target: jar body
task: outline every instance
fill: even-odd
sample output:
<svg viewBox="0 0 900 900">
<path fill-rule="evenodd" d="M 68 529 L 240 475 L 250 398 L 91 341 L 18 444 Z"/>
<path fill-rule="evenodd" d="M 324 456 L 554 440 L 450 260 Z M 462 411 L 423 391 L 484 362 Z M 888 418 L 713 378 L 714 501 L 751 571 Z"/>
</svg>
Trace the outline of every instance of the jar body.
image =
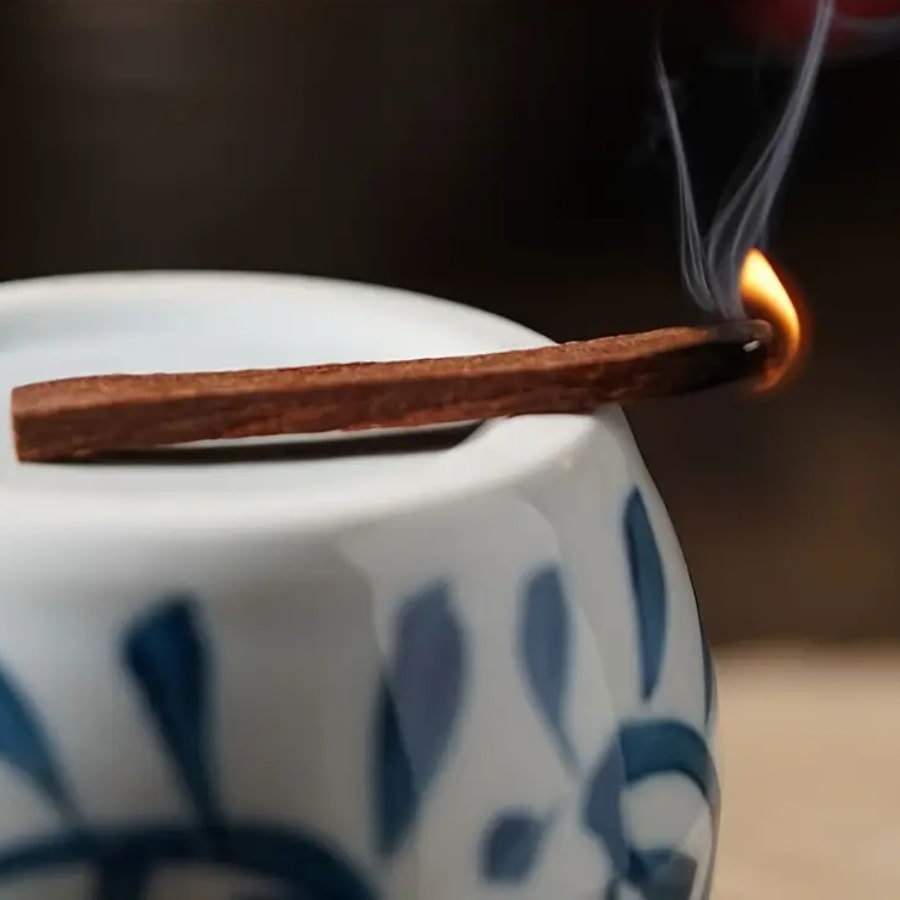
<svg viewBox="0 0 900 900">
<path fill-rule="evenodd" d="M 609 486 L 596 447 L 571 470 L 534 485 L 311 540 L 286 534 L 119 551 L 132 561 L 128 580 L 120 563 L 55 577 L 56 590 L 6 593 L 0 649 L 7 705 L 18 695 L 40 740 L 8 710 L 0 737 L 9 744 L 44 746 L 0 775 L 0 881 L 8 898 L 84 898 L 85 884 L 143 860 L 149 893 L 127 894 L 171 900 L 215 888 L 233 867 L 261 888 L 300 888 L 321 897 L 490 897 L 493 889 L 513 885 L 525 896 L 583 897 L 599 883 L 660 876 L 635 870 L 633 855 L 662 846 L 694 858 L 701 876 L 710 859 L 716 786 L 706 749 L 710 692 L 695 609 L 676 549 L 652 534 L 664 515 L 652 491 L 618 479 Z M 279 869 L 275 848 L 294 841 L 324 854 L 321 875 Z M 340 894 L 314 893 L 332 869 L 356 872 Z M 54 759 L 62 794 L 42 774 L 41 753 Z M 24 861 L 31 845 L 46 846 L 44 862 Z M 703 784 L 684 780 L 685 751 Z M 655 761 L 646 773 L 629 754 Z"/>
</svg>

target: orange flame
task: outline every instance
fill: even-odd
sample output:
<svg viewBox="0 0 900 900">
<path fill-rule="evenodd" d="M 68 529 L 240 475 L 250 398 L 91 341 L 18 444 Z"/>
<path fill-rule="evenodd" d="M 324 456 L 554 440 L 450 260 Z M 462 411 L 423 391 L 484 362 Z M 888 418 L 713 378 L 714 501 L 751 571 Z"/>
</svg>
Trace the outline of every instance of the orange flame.
<svg viewBox="0 0 900 900">
<path fill-rule="evenodd" d="M 763 253 L 753 248 L 746 256 L 740 274 L 740 291 L 743 303 L 749 315 L 769 322 L 773 329 L 774 336 L 770 361 L 759 388 L 767 389 L 782 381 L 797 363 L 801 353 L 803 329 L 799 312 L 786 288 Z"/>
</svg>

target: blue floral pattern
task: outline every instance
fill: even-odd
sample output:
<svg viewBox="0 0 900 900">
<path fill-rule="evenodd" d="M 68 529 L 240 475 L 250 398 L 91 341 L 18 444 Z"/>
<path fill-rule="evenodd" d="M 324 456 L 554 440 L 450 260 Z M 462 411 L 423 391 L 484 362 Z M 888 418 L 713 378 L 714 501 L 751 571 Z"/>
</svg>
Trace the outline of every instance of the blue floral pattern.
<svg viewBox="0 0 900 900">
<path fill-rule="evenodd" d="M 0 847 L 0 888 L 19 879 L 85 864 L 94 871 L 94 900 L 140 900 L 148 896 L 155 876 L 184 864 L 212 864 L 237 873 L 259 877 L 275 891 L 270 900 L 376 900 L 378 893 L 371 880 L 325 838 L 273 825 L 236 821 L 226 816 L 219 805 L 210 725 L 212 661 L 197 602 L 190 596 L 174 596 L 159 603 L 126 630 L 122 643 L 124 665 L 193 814 L 190 821 L 142 825 L 123 823 L 109 830 L 94 828 L 84 821 L 67 787 L 41 719 L 11 678 L 0 672 L 0 760 L 30 781 L 58 809 L 63 825 L 58 832 L 15 846 Z M 400 611 L 393 662 L 380 688 L 374 746 L 373 793 L 375 843 L 382 858 L 392 856 L 411 827 L 424 795 L 440 769 L 460 708 L 463 666 L 463 635 L 453 612 L 449 585 L 441 584 L 410 599 Z"/>
<path fill-rule="evenodd" d="M 554 738 L 562 756 L 571 766 L 576 760 L 564 722 L 564 709 L 570 673 L 570 626 L 566 611 L 564 593 L 559 571 L 555 568 L 545 568 L 529 580 L 524 593 L 524 612 L 521 639 L 521 656 L 525 670 L 526 680 L 535 702 Z"/>
<path fill-rule="evenodd" d="M 665 651 L 668 617 L 665 576 L 662 561 L 644 500 L 641 492 L 634 488 L 626 501 L 623 527 L 639 636 L 639 657 L 641 662 L 642 696 L 645 701 L 653 696 L 660 678 Z"/>
<path fill-rule="evenodd" d="M 654 777 L 680 777 L 693 784 L 707 803 L 713 823 L 706 878 L 698 896 L 709 900 L 719 816 L 719 783 L 706 736 L 688 723 L 667 719 L 640 718 L 621 722 L 609 744 L 592 764 L 578 758 L 563 721 L 570 648 L 568 617 L 561 576 L 555 569 L 544 569 L 532 577 L 524 592 L 522 635 L 519 650 L 522 672 L 536 706 L 562 759 L 582 791 L 581 822 L 611 863 L 613 875 L 601 894 L 607 900 L 617 900 L 620 886 L 629 884 L 647 900 L 691 900 L 695 895 L 698 861 L 671 847 L 638 850 L 629 831 L 624 806 L 626 793 L 632 786 Z M 668 606 L 664 569 L 644 499 L 635 487 L 625 501 L 623 535 L 635 609 L 642 699 L 649 704 L 658 688 L 666 650 Z M 481 840 L 481 874 L 486 881 L 513 885 L 525 882 L 538 865 L 548 830 L 557 819 L 556 810 L 537 811 L 518 808 L 499 812 L 487 826 Z M 714 702 L 714 673 L 703 633 L 705 720 L 708 724 Z"/>
<path fill-rule="evenodd" d="M 393 667 L 384 677 L 376 714 L 373 782 L 376 846 L 380 856 L 393 856 L 414 823 L 422 795 L 436 777 L 449 746 L 462 700 L 464 647 L 462 631 L 452 611 L 449 584 L 442 583 L 423 591 L 408 601 L 401 611 Z"/>
<path fill-rule="evenodd" d="M 262 880 L 271 892 L 257 900 L 379 900 L 376 877 L 324 835 L 265 822 L 240 820 L 223 809 L 214 741 L 215 649 L 205 626 L 199 601 L 191 595 L 174 595 L 157 602 L 126 627 L 120 642 L 121 664 L 190 812 L 178 820 L 95 825 L 83 816 L 48 729 L 22 687 L 0 668 L 0 761 L 24 780 L 56 810 L 61 824 L 51 833 L 0 847 L 0 889 L 72 866 L 87 867 L 93 877 L 93 900 L 146 900 L 156 879 L 172 868 L 201 863 Z M 637 679 L 644 708 L 620 723 L 608 745 L 599 752 L 579 753 L 566 719 L 574 662 L 572 621 L 562 575 L 555 565 L 543 568 L 529 576 L 522 591 L 517 648 L 523 687 L 579 797 L 580 825 L 612 865 L 609 883 L 598 886 L 598 899 L 615 900 L 626 883 L 647 900 L 693 900 L 700 862 L 676 847 L 638 848 L 628 822 L 625 796 L 631 787 L 653 777 L 681 778 L 695 787 L 709 806 L 716 842 L 719 786 L 706 735 L 687 722 L 649 717 L 649 706 L 659 686 L 666 656 L 668 601 L 665 574 L 648 513 L 640 492 L 633 490 L 623 506 L 622 541 L 630 575 L 639 646 Z M 469 687 L 470 662 L 467 635 L 456 610 L 453 584 L 440 580 L 417 591 L 398 606 L 387 659 L 374 695 L 369 775 L 372 843 L 376 864 L 389 863 L 414 835 L 425 805 L 453 750 Z M 525 886 L 539 864 L 560 811 L 519 805 L 499 810 L 476 839 L 481 878 L 486 886 Z M 711 660 L 704 645 L 705 718 L 710 720 L 715 688 Z M 711 862 L 698 896 L 708 899 Z"/>
</svg>

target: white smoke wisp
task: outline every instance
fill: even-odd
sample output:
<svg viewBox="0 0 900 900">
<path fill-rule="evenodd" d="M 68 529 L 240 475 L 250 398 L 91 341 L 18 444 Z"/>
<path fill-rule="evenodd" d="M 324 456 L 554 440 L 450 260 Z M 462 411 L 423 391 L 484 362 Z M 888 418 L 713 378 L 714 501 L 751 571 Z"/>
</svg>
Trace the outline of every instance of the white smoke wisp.
<svg viewBox="0 0 900 900">
<path fill-rule="evenodd" d="M 740 270 L 747 253 L 764 243 L 773 206 L 792 159 L 812 96 L 834 16 L 834 0 L 820 0 L 807 46 L 783 111 L 769 140 L 741 183 L 717 210 L 705 233 L 701 226 L 693 192 L 689 165 L 668 76 L 659 49 L 656 55 L 656 74 L 672 146 L 678 185 L 682 277 L 689 294 L 704 311 L 727 318 L 741 318 L 744 314 L 739 289 Z"/>
</svg>

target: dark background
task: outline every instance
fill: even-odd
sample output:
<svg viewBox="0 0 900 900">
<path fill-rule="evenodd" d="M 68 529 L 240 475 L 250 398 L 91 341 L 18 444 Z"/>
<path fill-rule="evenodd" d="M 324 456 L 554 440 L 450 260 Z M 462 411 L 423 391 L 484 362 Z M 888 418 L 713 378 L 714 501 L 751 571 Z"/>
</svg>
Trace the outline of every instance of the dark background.
<svg viewBox="0 0 900 900">
<path fill-rule="evenodd" d="M 700 319 L 680 288 L 671 171 L 649 73 L 654 30 L 662 22 L 702 201 L 708 210 L 729 174 L 770 123 L 787 86 L 785 70 L 763 64 L 760 47 L 742 46 L 702 2 L 674 2 L 662 20 L 651 0 L 167 0 L 6 0 L 0 8 L 0 279 L 89 270 L 175 267 L 284 270 L 369 279 L 443 295 L 507 314 L 560 340 Z M 885 54 L 826 68 L 777 218 L 770 251 L 802 290 L 814 320 L 813 354 L 801 379 L 768 397 L 745 400 L 730 392 L 656 404 L 631 416 L 641 445 L 679 531 L 713 638 L 721 642 L 756 638 L 891 639 L 900 636 L 900 420 L 899 299 L 900 257 L 900 55 Z"/>
</svg>

